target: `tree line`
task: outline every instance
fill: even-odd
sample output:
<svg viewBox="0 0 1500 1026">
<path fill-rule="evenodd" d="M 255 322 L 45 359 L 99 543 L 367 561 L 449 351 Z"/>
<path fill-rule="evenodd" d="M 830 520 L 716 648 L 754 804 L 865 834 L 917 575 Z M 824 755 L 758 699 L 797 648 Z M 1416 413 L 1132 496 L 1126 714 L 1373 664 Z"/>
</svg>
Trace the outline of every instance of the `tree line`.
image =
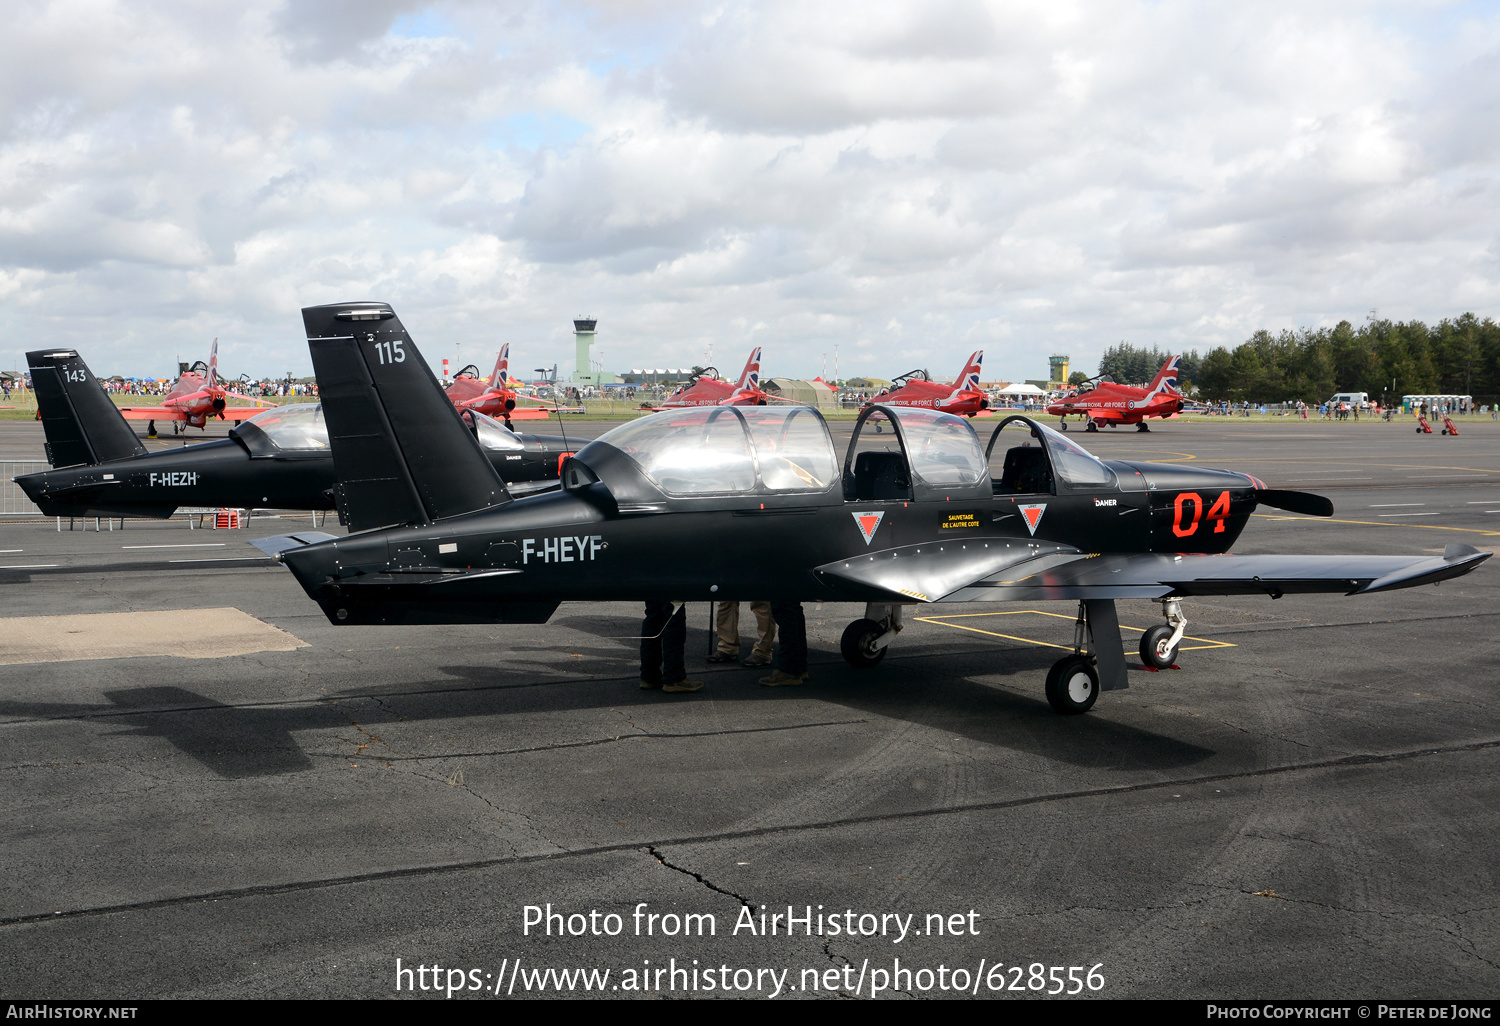
<svg viewBox="0 0 1500 1026">
<path fill-rule="evenodd" d="M 1199 359 L 1196 351 L 1184 355 L 1179 372 L 1179 385 L 1205 399 L 1272 403 L 1298 400 L 1318 404 L 1338 392 L 1362 391 L 1388 402 L 1398 402 L 1402 394 L 1467 394 L 1482 402 L 1500 396 L 1500 323 L 1466 313 L 1430 326 L 1420 321 L 1398 322 L 1372 316 L 1357 329 L 1347 319 L 1332 327 L 1272 333 L 1261 329 L 1235 348 L 1216 347 Z M 1121 383 L 1148 383 L 1171 352 L 1121 343 L 1105 351 L 1099 369 Z"/>
</svg>

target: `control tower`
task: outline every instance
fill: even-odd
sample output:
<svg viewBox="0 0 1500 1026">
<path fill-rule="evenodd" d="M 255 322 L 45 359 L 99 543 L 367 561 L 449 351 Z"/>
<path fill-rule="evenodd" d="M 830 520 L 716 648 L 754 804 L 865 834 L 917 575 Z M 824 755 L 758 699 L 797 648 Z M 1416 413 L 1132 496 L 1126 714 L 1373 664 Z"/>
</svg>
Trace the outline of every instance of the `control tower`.
<svg viewBox="0 0 1500 1026">
<path fill-rule="evenodd" d="M 1064 386 L 1068 384 L 1069 376 L 1070 356 L 1055 354 L 1049 357 L 1049 382 L 1056 387 L 1060 385 Z"/>
<path fill-rule="evenodd" d="M 593 385 L 598 383 L 599 376 L 593 372 L 591 357 L 591 349 L 595 339 L 597 321 L 593 319 L 574 319 L 576 361 L 574 374 L 572 379 L 573 383 L 583 385 Z"/>
</svg>

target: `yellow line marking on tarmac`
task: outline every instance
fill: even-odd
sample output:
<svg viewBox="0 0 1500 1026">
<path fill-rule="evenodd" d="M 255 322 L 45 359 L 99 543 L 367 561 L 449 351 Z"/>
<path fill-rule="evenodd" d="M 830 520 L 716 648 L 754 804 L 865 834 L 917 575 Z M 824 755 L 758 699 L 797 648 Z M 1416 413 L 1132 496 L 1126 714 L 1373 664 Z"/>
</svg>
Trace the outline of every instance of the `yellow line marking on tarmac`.
<svg viewBox="0 0 1500 1026">
<path fill-rule="evenodd" d="M 1471 528 L 1465 528 L 1436 525 L 1404 523 L 1400 524 L 1389 524 L 1379 521 L 1375 522 L 1316 517 L 1306 517 L 1260 514 L 1250 514 L 1254 517 L 1282 521 L 1296 521 L 1349 524 L 1373 526 L 1442 530 L 1493 536 L 1500 535 L 1500 531 Z"/>
<path fill-rule="evenodd" d="M 1039 610 L 1015 610 L 965 614 L 948 614 L 930 617 L 914 617 L 918 622 L 931 623 L 1038 646 L 1073 651 L 1073 645 L 1063 645 L 987 630 L 977 627 L 948 622 L 957 619 L 1028 614 L 1053 617 L 1076 622 L 1076 616 L 1055 613 Z M 1190 640 L 1204 643 L 1192 646 L 1180 646 L 1180 651 L 1187 651 L 1231 647 L 1237 647 L 1237 644 L 1184 635 L 1183 641 Z M 1121 628 L 1144 633 L 1146 629 L 1120 624 Z"/>
</svg>

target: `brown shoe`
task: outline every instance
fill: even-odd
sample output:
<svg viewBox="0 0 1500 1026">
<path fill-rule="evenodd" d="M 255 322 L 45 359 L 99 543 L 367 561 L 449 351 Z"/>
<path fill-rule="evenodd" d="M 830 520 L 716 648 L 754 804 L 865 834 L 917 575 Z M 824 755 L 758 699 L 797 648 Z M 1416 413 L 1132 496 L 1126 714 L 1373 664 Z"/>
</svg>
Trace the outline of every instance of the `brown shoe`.
<svg viewBox="0 0 1500 1026">
<path fill-rule="evenodd" d="M 770 675 L 760 679 L 760 683 L 765 686 L 793 686 L 802 684 L 809 675 L 805 672 L 800 675 L 793 675 L 777 670 Z"/>
<path fill-rule="evenodd" d="M 738 658 L 736 653 L 715 652 L 706 658 L 706 662 L 713 664 L 717 664 L 735 661 Z"/>
<path fill-rule="evenodd" d="M 747 668 L 758 668 L 772 665 L 772 660 L 761 658 L 753 655 L 743 661 L 741 665 Z"/>
<path fill-rule="evenodd" d="M 688 679 L 672 683 L 662 685 L 662 691 L 669 693 L 697 692 L 704 685 L 700 682 Z"/>
<path fill-rule="evenodd" d="M 653 681 L 642 679 L 640 682 L 640 689 L 661 689 L 663 686 L 661 681 Z"/>
</svg>

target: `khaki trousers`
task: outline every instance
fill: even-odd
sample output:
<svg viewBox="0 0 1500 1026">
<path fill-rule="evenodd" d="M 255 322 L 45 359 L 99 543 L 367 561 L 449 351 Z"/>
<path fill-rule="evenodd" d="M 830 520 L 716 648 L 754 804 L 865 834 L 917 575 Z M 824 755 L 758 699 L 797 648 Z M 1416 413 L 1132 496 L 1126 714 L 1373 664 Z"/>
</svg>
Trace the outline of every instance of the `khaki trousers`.
<svg viewBox="0 0 1500 1026">
<path fill-rule="evenodd" d="M 719 652 L 738 657 L 740 648 L 739 622 L 741 602 L 736 601 L 724 602 L 720 601 L 717 608 L 716 625 Z M 756 619 L 759 638 L 752 652 L 754 658 L 767 661 L 771 659 L 776 632 L 776 624 L 772 616 L 769 602 L 751 602 L 750 607 Z"/>
</svg>

